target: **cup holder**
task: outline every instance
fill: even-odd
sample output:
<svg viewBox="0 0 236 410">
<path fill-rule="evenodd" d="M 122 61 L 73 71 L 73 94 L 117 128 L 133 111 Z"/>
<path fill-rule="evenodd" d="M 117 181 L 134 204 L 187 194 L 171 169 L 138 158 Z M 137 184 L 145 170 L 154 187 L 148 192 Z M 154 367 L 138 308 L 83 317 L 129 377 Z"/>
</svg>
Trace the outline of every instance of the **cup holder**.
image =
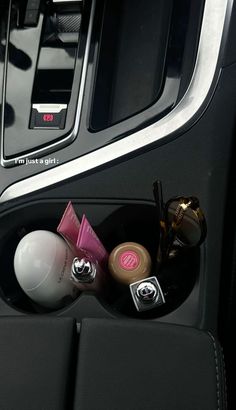
<svg viewBox="0 0 236 410">
<path fill-rule="evenodd" d="M 67 203 L 66 200 L 50 200 L 29 203 L 6 212 L 1 215 L 0 250 L 0 290 L 2 299 L 13 308 L 23 313 L 39 313 L 66 314 L 80 318 L 80 307 L 84 317 L 89 311 L 89 316 L 96 316 L 104 312 L 115 317 L 122 315 L 136 318 L 149 319 L 157 318 L 172 312 L 186 300 L 194 287 L 199 272 L 200 258 L 199 249 L 194 249 L 183 252 L 177 257 L 169 261 L 157 276 L 166 296 L 166 302 L 163 306 L 141 313 L 136 311 L 128 287 L 118 285 L 109 277 L 107 291 L 104 295 L 97 295 L 92 292 L 88 292 L 81 294 L 72 302 L 64 308 L 57 311 L 51 312 L 35 303 L 23 292 L 16 279 L 13 264 L 14 254 L 18 243 L 25 234 L 38 229 L 49 230 L 56 233 L 56 228 Z M 144 246 L 149 252 L 153 261 L 155 262 L 159 235 L 159 227 L 155 204 L 145 201 L 115 201 L 111 200 L 101 201 L 72 200 L 74 207 L 80 218 L 84 212 L 109 253 L 117 245 L 123 242 L 137 242 Z M 91 313 L 92 305 L 94 309 Z M 97 303 L 93 303 L 95 299 Z"/>
</svg>

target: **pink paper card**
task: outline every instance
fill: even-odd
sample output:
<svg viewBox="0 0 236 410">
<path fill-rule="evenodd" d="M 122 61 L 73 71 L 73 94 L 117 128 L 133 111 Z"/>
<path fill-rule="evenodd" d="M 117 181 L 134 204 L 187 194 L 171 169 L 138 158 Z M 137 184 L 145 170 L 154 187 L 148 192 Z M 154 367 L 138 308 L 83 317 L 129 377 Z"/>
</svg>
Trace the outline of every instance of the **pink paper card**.
<svg viewBox="0 0 236 410">
<path fill-rule="evenodd" d="M 108 254 L 106 250 L 98 237 L 91 226 L 87 219 L 85 215 L 83 215 L 82 220 L 80 227 L 79 232 L 77 243 L 77 248 L 83 249 L 92 255 L 103 268 L 107 265 L 108 258 Z"/>
<path fill-rule="evenodd" d="M 77 216 L 71 201 L 70 201 L 67 206 L 62 217 L 60 222 L 57 228 L 57 232 L 62 235 L 67 242 L 74 248 L 76 248 L 77 239 L 79 234 L 80 226 L 80 222 Z"/>
</svg>

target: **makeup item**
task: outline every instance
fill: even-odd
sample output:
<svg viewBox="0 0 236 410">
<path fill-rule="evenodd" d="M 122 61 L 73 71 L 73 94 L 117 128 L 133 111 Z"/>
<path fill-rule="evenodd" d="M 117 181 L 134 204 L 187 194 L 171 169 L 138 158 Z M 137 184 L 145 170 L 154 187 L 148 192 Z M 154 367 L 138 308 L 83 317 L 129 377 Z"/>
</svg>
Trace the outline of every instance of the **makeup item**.
<svg viewBox="0 0 236 410">
<path fill-rule="evenodd" d="M 82 258 L 75 257 L 72 263 L 71 274 L 70 278 L 75 285 L 81 290 L 100 291 L 105 289 L 104 278 L 104 274 L 101 270 L 99 265 L 97 261 L 92 261 L 92 257 L 86 253 Z"/>
<path fill-rule="evenodd" d="M 129 285 L 132 298 L 135 306 L 138 312 L 150 310 L 162 305 L 165 303 L 165 299 L 162 290 L 158 281 L 156 277 L 152 275 L 152 277 L 138 281 Z"/>
<path fill-rule="evenodd" d="M 78 290 L 70 279 L 71 268 L 73 260 L 75 256 L 65 241 L 59 236 L 52 232 L 41 230 L 30 232 L 22 238 L 17 247 L 14 258 L 14 266 L 16 277 L 21 287 L 30 298 L 42 306 L 53 309 L 59 308 L 65 305 L 66 301 L 74 299 L 78 295 Z"/>
<path fill-rule="evenodd" d="M 77 242 L 77 247 L 78 249 L 82 249 L 86 251 L 92 256 L 94 260 L 96 260 L 103 270 L 106 270 L 109 255 L 88 221 L 85 215 L 83 215 L 81 225 L 79 231 Z"/>
<path fill-rule="evenodd" d="M 116 281 L 124 285 L 128 285 L 139 280 L 147 278 L 149 276 L 151 269 L 151 258 L 147 250 L 141 245 L 137 243 L 133 242 L 126 242 L 121 244 L 114 248 L 109 257 L 108 265 L 110 273 Z"/>
<path fill-rule="evenodd" d="M 103 283 L 105 286 L 104 280 L 106 269 L 107 271 L 108 254 L 106 250 L 91 226 L 85 215 L 83 215 L 81 224 L 77 216 L 71 203 L 69 202 L 64 213 L 61 221 L 57 229 L 58 232 L 66 239 L 74 253 L 77 257 L 74 268 L 79 266 L 78 264 L 83 261 L 85 270 L 86 270 L 89 264 L 95 267 L 96 273 L 92 281 L 85 283 L 85 277 L 84 272 L 80 272 L 70 278 L 80 290 L 94 290 L 96 291 L 101 290 Z"/>
<path fill-rule="evenodd" d="M 108 254 L 106 250 L 98 237 L 94 231 L 88 220 L 85 215 L 83 215 L 81 224 L 70 201 L 67 206 L 60 222 L 57 228 L 57 232 L 61 234 L 68 243 L 74 252 L 76 252 L 79 257 L 83 257 L 83 253 L 81 253 L 81 249 L 87 251 L 101 266 L 104 271 L 107 268 Z"/>
<path fill-rule="evenodd" d="M 71 201 L 70 201 L 67 206 L 62 217 L 60 222 L 57 228 L 57 232 L 61 235 L 62 235 L 74 252 L 75 248 L 76 250 L 77 239 L 79 234 L 80 226 L 80 222 L 77 216 Z"/>
</svg>

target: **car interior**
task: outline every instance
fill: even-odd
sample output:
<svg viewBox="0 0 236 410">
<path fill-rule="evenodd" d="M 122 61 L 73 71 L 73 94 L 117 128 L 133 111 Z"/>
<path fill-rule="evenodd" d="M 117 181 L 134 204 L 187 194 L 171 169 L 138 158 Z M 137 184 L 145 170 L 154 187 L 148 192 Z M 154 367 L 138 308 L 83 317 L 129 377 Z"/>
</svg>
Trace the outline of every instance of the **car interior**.
<svg viewBox="0 0 236 410">
<path fill-rule="evenodd" d="M 236 337 L 234 331 L 236 320 L 236 227 L 235 223 L 236 189 L 235 181 L 236 49 L 236 3 L 232 0 L 0 0 L 0 333 L 0 361 L 1 365 L 0 410 L 234 410 L 236 406 L 234 371 L 236 363 Z"/>
</svg>

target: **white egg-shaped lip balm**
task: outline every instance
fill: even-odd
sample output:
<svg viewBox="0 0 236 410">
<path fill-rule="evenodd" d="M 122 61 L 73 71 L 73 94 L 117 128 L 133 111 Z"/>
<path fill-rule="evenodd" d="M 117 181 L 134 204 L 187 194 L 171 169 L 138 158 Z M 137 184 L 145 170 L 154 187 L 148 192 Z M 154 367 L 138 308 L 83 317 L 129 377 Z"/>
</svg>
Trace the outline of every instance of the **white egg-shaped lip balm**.
<svg viewBox="0 0 236 410">
<path fill-rule="evenodd" d="M 74 256 L 75 256 L 64 240 L 60 237 L 52 232 L 43 230 L 38 230 L 30 233 L 23 237 L 17 247 L 14 258 L 14 268 L 17 279 L 21 287 L 30 298 L 43 306 L 50 308 L 59 308 L 62 304 L 64 298 L 68 296 L 75 297 L 76 295 L 74 284 L 70 280 L 70 272 Z"/>
</svg>

